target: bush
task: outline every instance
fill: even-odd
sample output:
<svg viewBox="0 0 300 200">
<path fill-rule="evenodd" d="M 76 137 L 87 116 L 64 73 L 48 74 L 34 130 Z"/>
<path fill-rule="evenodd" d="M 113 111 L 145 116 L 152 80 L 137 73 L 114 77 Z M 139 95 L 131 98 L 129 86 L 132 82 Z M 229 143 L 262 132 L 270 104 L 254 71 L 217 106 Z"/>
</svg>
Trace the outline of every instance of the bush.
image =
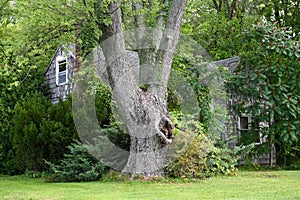
<svg viewBox="0 0 300 200">
<path fill-rule="evenodd" d="M 232 175 L 236 173 L 237 169 L 235 166 L 238 162 L 239 159 L 243 157 L 253 148 L 253 144 L 246 146 L 236 146 L 233 150 L 229 148 L 226 144 L 221 141 L 216 143 L 214 143 L 203 134 L 199 134 L 194 140 L 187 150 L 178 160 L 173 163 L 169 164 L 167 168 L 167 172 L 168 176 L 172 177 L 187 178 L 201 178 L 199 179 L 210 177 L 221 174 L 224 175 Z M 220 143 L 224 143 L 221 146 Z"/>
<path fill-rule="evenodd" d="M 245 113 L 251 117 L 253 122 L 252 129 L 258 129 L 263 138 L 267 138 L 266 142 L 257 148 L 255 153 L 272 153 L 273 146 L 275 146 L 276 152 L 276 164 L 282 166 L 293 164 L 300 156 L 299 140 L 300 134 L 300 114 L 299 110 L 300 100 L 300 86 L 299 82 L 300 68 L 300 48 L 299 39 L 294 31 L 292 27 L 285 26 L 285 22 L 281 21 L 280 23 L 263 18 L 254 24 L 252 28 L 244 31 L 236 38 L 242 42 L 240 47 L 241 63 L 236 70 L 236 72 L 231 78 L 228 85 L 234 96 L 235 94 L 233 111 L 239 115 Z M 258 133 L 254 138 L 248 133 L 242 136 L 241 142 L 247 143 L 256 140 Z"/>
<path fill-rule="evenodd" d="M 172 119 L 175 125 L 174 136 L 175 134 L 174 143 L 170 147 L 169 151 L 177 153 L 174 155 L 177 156 L 179 150 L 184 153 L 175 161 L 171 163 L 167 166 L 166 171 L 167 176 L 177 178 L 203 178 L 204 164 L 204 158 L 210 150 L 211 144 L 204 141 L 206 139 L 203 132 L 203 128 L 202 124 L 194 120 L 189 116 L 184 115 L 180 112 L 175 112 L 170 113 Z"/>
<path fill-rule="evenodd" d="M 54 105 L 45 97 L 40 94 L 34 94 L 29 98 L 22 100 L 16 104 L 14 111 L 13 123 L 14 127 L 11 131 L 13 150 L 14 157 L 10 160 L 11 164 L 10 165 L 17 169 L 16 171 L 23 173 L 27 170 L 30 171 L 36 171 L 40 172 L 46 169 L 46 164 L 42 161 L 45 159 L 54 162 L 60 160 L 67 149 L 67 147 L 73 140 L 77 138 L 75 127 L 73 121 L 70 100 L 64 101 Z"/>
<path fill-rule="evenodd" d="M 99 180 L 105 171 L 105 167 L 101 163 L 97 162 L 97 160 L 90 156 L 87 149 L 78 141 L 68 146 L 70 153 L 64 155 L 64 159 L 61 160 L 60 164 L 57 165 L 53 163 L 46 161 L 45 162 L 50 168 L 49 174 L 45 176 L 45 180 L 49 182 L 75 182 L 90 181 L 94 181 Z"/>
<path fill-rule="evenodd" d="M 205 177 L 204 173 L 205 169 L 205 159 L 204 159 L 207 153 L 206 151 L 209 151 L 210 146 L 203 142 L 204 136 L 203 134 L 196 137 L 193 142 L 185 153 L 178 158 L 175 162 L 171 163 L 168 165 L 166 170 L 167 176 L 174 178 L 203 178 Z"/>
<path fill-rule="evenodd" d="M 182 133 L 178 136 L 180 141 L 185 141 L 192 138 L 191 135 L 197 135 L 190 144 L 185 152 L 174 162 L 169 164 L 166 169 L 167 174 L 169 177 L 180 178 L 204 178 L 214 176 L 220 174 L 228 175 L 231 174 L 235 174 L 236 170 L 235 166 L 240 158 L 244 157 L 255 146 L 252 144 L 245 146 L 238 146 L 233 149 L 230 149 L 228 143 L 235 138 L 230 138 L 226 140 L 222 140 L 220 139 L 216 141 L 207 136 L 204 132 L 202 124 L 196 121 L 192 120 L 185 121 L 183 115 L 177 112 L 171 113 L 171 115 L 176 125 L 175 134 L 181 131 Z M 189 144 L 185 142 L 186 145 Z M 175 137 L 176 140 L 176 134 Z"/>
<path fill-rule="evenodd" d="M 238 163 L 239 159 L 243 158 L 244 157 L 254 148 L 254 144 L 250 144 L 245 146 L 235 146 L 234 149 L 230 149 L 228 145 L 222 141 L 218 141 L 211 150 L 211 151 L 207 156 L 205 159 L 205 172 L 206 176 L 213 176 L 219 174 L 228 175 L 235 174 L 237 170 L 235 167 Z"/>
</svg>

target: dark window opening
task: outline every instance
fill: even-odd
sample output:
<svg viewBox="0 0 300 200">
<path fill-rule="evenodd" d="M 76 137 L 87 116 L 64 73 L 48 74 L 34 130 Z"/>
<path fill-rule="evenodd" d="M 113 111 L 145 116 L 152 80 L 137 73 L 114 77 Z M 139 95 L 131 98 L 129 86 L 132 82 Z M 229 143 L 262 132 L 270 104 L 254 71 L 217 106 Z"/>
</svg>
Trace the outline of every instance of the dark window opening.
<svg viewBox="0 0 300 200">
<path fill-rule="evenodd" d="M 66 65 L 66 60 L 63 60 L 58 62 L 59 68 L 59 72 L 67 71 L 66 70 L 67 63 Z"/>
<path fill-rule="evenodd" d="M 240 139 L 239 143 L 243 145 L 245 145 L 253 143 L 260 143 L 260 139 L 259 126 L 258 121 L 246 116 L 247 117 L 240 117 L 239 126 L 240 130 Z"/>
<path fill-rule="evenodd" d="M 240 117 L 240 129 L 242 130 L 246 129 L 247 131 L 249 128 L 249 124 L 248 117 Z"/>
</svg>

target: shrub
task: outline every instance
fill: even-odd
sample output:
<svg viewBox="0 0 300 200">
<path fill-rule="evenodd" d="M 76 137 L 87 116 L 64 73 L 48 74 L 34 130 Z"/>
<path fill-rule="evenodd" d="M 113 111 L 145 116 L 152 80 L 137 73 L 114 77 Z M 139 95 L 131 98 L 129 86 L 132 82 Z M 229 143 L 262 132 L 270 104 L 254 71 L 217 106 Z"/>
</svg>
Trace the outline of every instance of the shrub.
<svg viewBox="0 0 300 200">
<path fill-rule="evenodd" d="M 225 141 L 220 139 L 216 141 L 207 136 L 203 131 L 203 127 L 201 123 L 193 120 L 183 120 L 185 119 L 181 113 L 176 112 L 171 114 L 176 125 L 175 133 L 180 132 L 182 134 L 175 136 L 175 140 L 178 136 L 180 141 L 185 141 L 193 139 L 185 152 L 174 162 L 169 164 L 166 168 L 167 175 L 170 177 L 181 178 L 204 178 L 214 176 L 220 174 L 228 175 L 237 172 L 235 166 L 240 158 L 244 157 L 254 147 L 254 143 L 246 146 L 238 146 L 233 149 L 230 149 L 228 143 L 230 142 L 230 138 Z M 189 143 L 184 142 L 186 146 Z M 180 146 L 180 143 L 176 144 Z M 196 135 L 195 137 L 192 135 Z"/>
<path fill-rule="evenodd" d="M 234 149 L 230 149 L 226 142 L 219 140 L 213 147 L 205 159 L 205 172 L 206 176 L 213 176 L 219 174 L 228 175 L 235 174 L 237 170 L 235 167 L 238 163 L 239 159 L 243 158 L 244 157 L 254 148 L 254 144 L 250 144 L 245 146 L 235 146 Z"/>
<path fill-rule="evenodd" d="M 243 41 L 240 48 L 241 56 L 241 65 L 238 66 L 235 73 L 229 82 L 229 88 L 235 96 L 234 101 L 233 111 L 240 115 L 245 113 L 251 117 L 253 122 L 261 122 L 251 125 L 253 129 L 258 129 L 263 138 L 267 138 L 266 144 L 259 145 L 256 149 L 256 154 L 265 153 L 272 153 L 273 146 L 275 146 L 276 152 L 276 164 L 283 166 L 293 164 L 296 160 L 300 158 L 299 140 L 300 134 L 300 112 L 299 107 L 300 103 L 300 86 L 299 82 L 300 70 L 300 47 L 299 38 L 292 27 L 287 27 L 284 21 L 279 22 L 269 21 L 264 18 L 261 20 L 257 21 L 255 25 L 250 29 L 244 31 L 236 38 L 240 41 Z M 240 141 L 245 144 L 254 139 L 253 137 L 245 137 Z M 246 135 L 251 136 L 251 134 Z"/>
<path fill-rule="evenodd" d="M 183 153 L 176 161 L 169 164 L 166 169 L 166 172 L 169 177 L 182 178 L 203 178 L 204 164 L 204 158 L 210 150 L 211 144 L 204 141 L 205 137 L 203 130 L 202 124 L 194 120 L 190 116 L 185 116 L 179 112 L 171 112 L 171 117 L 175 125 L 174 136 L 175 134 L 174 142 L 171 146 L 169 151 L 177 153 L 174 156 L 179 153 L 178 149 Z"/>
<path fill-rule="evenodd" d="M 73 121 L 70 101 L 59 102 L 58 104 L 54 105 L 45 97 L 40 94 L 34 94 L 29 98 L 22 100 L 16 104 L 14 111 L 13 123 L 14 127 L 11 131 L 14 157 L 10 161 L 12 166 L 22 173 L 26 170 L 31 171 L 38 171 L 40 172 L 46 169 L 43 159 L 55 162 L 62 158 L 67 149 L 67 147 L 73 140 L 77 138 L 75 127 Z"/>
<path fill-rule="evenodd" d="M 221 174 L 224 175 L 231 175 L 236 173 L 237 169 L 235 166 L 238 162 L 239 159 L 243 157 L 253 148 L 253 144 L 246 146 L 238 146 L 233 149 L 231 149 L 224 143 L 220 146 L 221 141 L 216 143 L 213 142 L 203 134 L 199 134 L 194 140 L 185 153 L 179 157 L 177 161 L 168 165 L 167 169 L 167 173 L 169 177 L 190 178 L 200 178 L 200 179 L 209 177 Z"/>
<path fill-rule="evenodd" d="M 205 177 L 204 173 L 205 169 L 205 159 L 204 159 L 210 147 L 206 143 L 202 142 L 204 138 L 203 134 L 196 137 L 193 142 L 185 153 L 178 158 L 179 159 L 172 163 L 168 165 L 166 170 L 167 176 L 177 178 L 203 178 Z"/>
<path fill-rule="evenodd" d="M 70 153 L 64 154 L 64 157 L 58 165 L 50 162 L 46 161 L 45 162 L 50 168 L 49 174 L 45 176 L 45 180 L 51 182 L 71 182 L 92 181 L 99 180 L 105 171 L 105 167 L 101 163 L 97 162 L 97 160 L 90 156 L 87 150 L 80 142 L 76 141 L 76 142 L 68 146 Z"/>
</svg>

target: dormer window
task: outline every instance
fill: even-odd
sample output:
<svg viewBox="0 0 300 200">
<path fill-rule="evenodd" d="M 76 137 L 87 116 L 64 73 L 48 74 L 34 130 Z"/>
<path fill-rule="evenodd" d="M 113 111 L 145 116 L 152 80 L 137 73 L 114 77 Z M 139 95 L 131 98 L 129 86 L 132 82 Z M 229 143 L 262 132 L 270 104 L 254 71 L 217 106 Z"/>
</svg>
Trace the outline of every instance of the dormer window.
<svg viewBox="0 0 300 200">
<path fill-rule="evenodd" d="M 62 56 L 58 56 L 56 60 L 56 84 L 59 85 L 63 85 L 67 83 L 68 81 L 68 71 L 67 62 L 67 58 Z"/>
</svg>

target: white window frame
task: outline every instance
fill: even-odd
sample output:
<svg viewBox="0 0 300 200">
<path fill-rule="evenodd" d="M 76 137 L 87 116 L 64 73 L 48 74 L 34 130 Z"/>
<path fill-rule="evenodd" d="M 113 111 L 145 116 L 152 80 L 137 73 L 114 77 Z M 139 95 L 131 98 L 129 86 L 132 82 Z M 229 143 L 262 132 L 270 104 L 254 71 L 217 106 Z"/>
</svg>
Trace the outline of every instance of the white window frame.
<svg viewBox="0 0 300 200">
<path fill-rule="evenodd" d="M 242 115 L 238 117 L 238 121 L 239 119 L 238 124 L 239 134 L 241 134 L 241 131 L 251 131 L 252 129 L 252 119 L 251 115 L 243 114 Z M 243 118 L 247 118 L 248 120 L 248 129 L 245 129 L 241 127 L 241 120 L 242 116 Z M 259 133 L 259 140 L 260 140 L 259 142 L 255 142 L 255 145 L 259 145 L 263 143 L 265 138 L 264 138 L 259 130 L 258 129 Z M 259 128 L 261 128 L 261 122 L 259 122 Z"/>
<path fill-rule="evenodd" d="M 63 56 L 57 56 L 56 61 L 55 67 L 56 69 L 56 85 L 61 86 L 59 85 L 64 85 L 68 83 L 68 61 L 67 57 Z M 66 63 L 66 70 L 61 72 L 59 70 L 59 63 L 63 61 L 67 62 Z M 61 76 L 64 75 L 66 76 L 66 80 L 65 82 L 61 82 L 60 84 L 59 79 L 60 75 Z"/>
</svg>

